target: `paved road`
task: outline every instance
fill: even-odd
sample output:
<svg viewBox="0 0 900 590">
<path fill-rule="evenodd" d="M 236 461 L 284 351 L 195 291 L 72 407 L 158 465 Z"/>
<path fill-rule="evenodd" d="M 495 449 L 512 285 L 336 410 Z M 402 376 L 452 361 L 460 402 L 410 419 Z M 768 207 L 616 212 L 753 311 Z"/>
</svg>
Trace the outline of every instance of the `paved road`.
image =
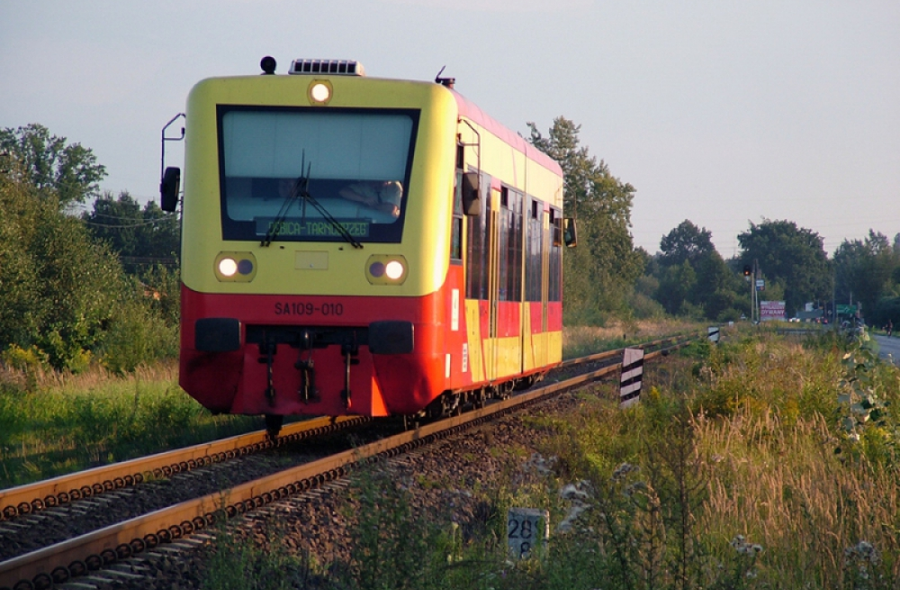
<svg viewBox="0 0 900 590">
<path fill-rule="evenodd" d="M 879 353 L 882 358 L 888 358 L 889 355 L 892 359 L 892 362 L 896 365 L 900 365 L 900 339 L 896 336 L 888 338 L 887 336 L 879 335 L 871 335 L 879 343 Z"/>
</svg>

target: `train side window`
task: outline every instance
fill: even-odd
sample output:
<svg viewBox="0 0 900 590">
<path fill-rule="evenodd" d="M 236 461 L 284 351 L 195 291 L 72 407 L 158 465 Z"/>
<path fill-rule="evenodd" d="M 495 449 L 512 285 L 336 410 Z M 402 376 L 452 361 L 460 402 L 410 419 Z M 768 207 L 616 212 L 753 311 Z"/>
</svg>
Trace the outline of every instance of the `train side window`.
<svg viewBox="0 0 900 590">
<path fill-rule="evenodd" d="M 513 225 L 513 220 L 511 212 L 508 205 L 509 193 L 509 189 L 505 186 L 501 186 L 500 195 L 500 210 L 498 234 L 499 244 L 499 300 L 504 301 L 510 301 L 509 283 L 510 281 L 510 258 L 512 246 L 511 235 L 511 229 Z"/>
<path fill-rule="evenodd" d="M 456 180 L 454 190 L 454 194 L 453 211 L 451 223 L 451 234 L 450 255 L 451 261 L 461 263 L 462 259 L 462 226 L 463 220 L 461 186 L 462 188 L 462 172 L 458 171 L 456 175 Z"/>
<path fill-rule="evenodd" d="M 562 215 L 560 210 L 551 207 L 550 214 L 550 229 L 552 237 L 549 255 L 549 279 L 548 283 L 549 289 L 548 297 L 549 301 L 561 301 L 562 295 L 562 251 L 563 247 L 562 232 Z"/>
<path fill-rule="evenodd" d="M 488 241 L 487 243 L 489 215 L 484 214 L 489 207 L 491 178 L 484 174 L 479 181 L 481 197 L 478 202 L 480 210 L 479 214 L 466 216 L 467 222 L 466 269 L 466 296 L 470 299 L 487 299 L 488 283 Z"/>
<path fill-rule="evenodd" d="M 526 256 L 525 279 L 526 287 L 525 300 L 538 302 L 542 300 L 543 242 L 542 211 L 541 203 L 535 199 L 531 199 L 531 215 L 528 223 L 526 237 Z"/>
<path fill-rule="evenodd" d="M 451 231 L 451 260 L 458 263 L 462 263 L 462 218 L 453 217 Z"/>
<path fill-rule="evenodd" d="M 550 213 L 550 223 L 553 242 L 553 246 L 560 246 L 562 243 L 562 220 L 560 212 L 551 208 Z"/>
<path fill-rule="evenodd" d="M 501 193 L 501 197 L 505 197 L 504 206 L 502 210 L 506 218 L 501 229 L 506 235 L 505 246 L 501 251 L 501 255 L 507 260 L 505 278 L 501 277 L 501 285 L 505 287 L 507 301 L 521 301 L 523 266 L 522 262 L 523 250 L 523 243 L 522 194 L 509 189 L 505 193 Z"/>
</svg>

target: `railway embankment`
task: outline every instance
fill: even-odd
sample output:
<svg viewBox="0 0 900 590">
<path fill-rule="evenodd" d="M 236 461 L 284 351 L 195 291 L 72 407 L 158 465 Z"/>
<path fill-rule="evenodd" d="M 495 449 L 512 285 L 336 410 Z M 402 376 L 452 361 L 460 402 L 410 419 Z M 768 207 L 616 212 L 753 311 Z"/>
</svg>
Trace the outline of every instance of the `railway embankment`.
<svg viewBox="0 0 900 590">
<path fill-rule="evenodd" d="M 287 516 L 245 529 L 246 542 L 219 546 L 215 558 L 191 571 L 199 580 L 221 580 L 227 564 L 245 559 L 263 569 L 272 567 L 265 555 L 293 556 L 281 570 L 284 581 L 307 579 L 312 584 L 338 583 L 357 589 L 372 581 L 416 588 L 459 588 L 734 587 L 894 588 L 900 572 L 898 541 L 900 498 L 895 438 L 897 430 L 897 368 L 877 361 L 872 349 L 832 338 L 786 339 L 771 332 L 729 333 L 718 346 L 700 344 L 647 366 L 641 404 L 624 411 L 617 406 L 617 384 L 608 382 L 559 398 L 550 405 L 461 436 L 408 458 L 385 464 L 341 493 L 294 510 L 317 525 L 291 524 Z M 540 562 L 511 561 L 506 551 L 508 508 L 530 507 L 549 511 L 548 555 Z"/>
<path fill-rule="evenodd" d="M 227 524 L 116 564 L 118 575 L 93 576 L 94 587 L 129 587 L 139 573 L 145 588 L 373 587 L 457 588 L 461 587 L 542 588 L 647 587 L 684 587 L 684 583 L 738 587 L 854 587 L 891 588 L 897 577 L 898 464 L 895 450 L 897 369 L 879 361 L 871 348 L 825 337 L 797 339 L 756 331 L 727 333 L 718 346 L 704 342 L 646 364 L 641 403 L 627 410 L 619 409 L 617 380 L 603 382 L 387 460 L 324 486 L 268 505 Z M 549 514 L 549 540 L 543 560 L 521 561 L 509 559 L 507 510 L 516 507 L 536 508 Z"/>
</svg>

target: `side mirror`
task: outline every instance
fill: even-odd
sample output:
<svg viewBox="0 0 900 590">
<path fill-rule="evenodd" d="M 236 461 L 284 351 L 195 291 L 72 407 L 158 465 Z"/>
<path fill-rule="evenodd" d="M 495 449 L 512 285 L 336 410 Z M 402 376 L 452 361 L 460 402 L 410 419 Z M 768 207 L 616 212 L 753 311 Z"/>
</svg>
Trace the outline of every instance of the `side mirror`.
<svg viewBox="0 0 900 590">
<path fill-rule="evenodd" d="M 462 182 L 462 201 L 464 214 L 468 216 L 477 216 L 481 214 L 479 173 L 474 172 L 463 173 Z"/>
<path fill-rule="evenodd" d="M 577 246 L 577 235 L 576 220 L 573 218 L 564 218 L 564 242 L 566 246 L 570 248 Z"/>
<path fill-rule="evenodd" d="M 180 169 L 177 167 L 167 167 L 164 172 L 160 185 L 161 201 L 161 209 L 168 212 L 175 212 L 178 202 L 178 196 L 180 189 Z"/>
</svg>

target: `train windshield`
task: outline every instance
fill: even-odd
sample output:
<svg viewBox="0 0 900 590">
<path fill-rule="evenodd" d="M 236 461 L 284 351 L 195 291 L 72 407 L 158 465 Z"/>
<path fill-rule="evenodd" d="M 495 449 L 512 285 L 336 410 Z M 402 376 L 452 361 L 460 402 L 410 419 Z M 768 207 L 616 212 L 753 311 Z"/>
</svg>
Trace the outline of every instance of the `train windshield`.
<svg viewBox="0 0 900 590">
<path fill-rule="evenodd" d="M 219 144 L 223 238 L 227 240 L 263 240 L 274 235 L 278 241 L 342 241 L 348 235 L 358 242 L 400 242 L 405 217 L 408 183 L 418 119 L 418 111 L 362 109 L 298 109 L 220 106 L 218 112 Z"/>
</svg>

